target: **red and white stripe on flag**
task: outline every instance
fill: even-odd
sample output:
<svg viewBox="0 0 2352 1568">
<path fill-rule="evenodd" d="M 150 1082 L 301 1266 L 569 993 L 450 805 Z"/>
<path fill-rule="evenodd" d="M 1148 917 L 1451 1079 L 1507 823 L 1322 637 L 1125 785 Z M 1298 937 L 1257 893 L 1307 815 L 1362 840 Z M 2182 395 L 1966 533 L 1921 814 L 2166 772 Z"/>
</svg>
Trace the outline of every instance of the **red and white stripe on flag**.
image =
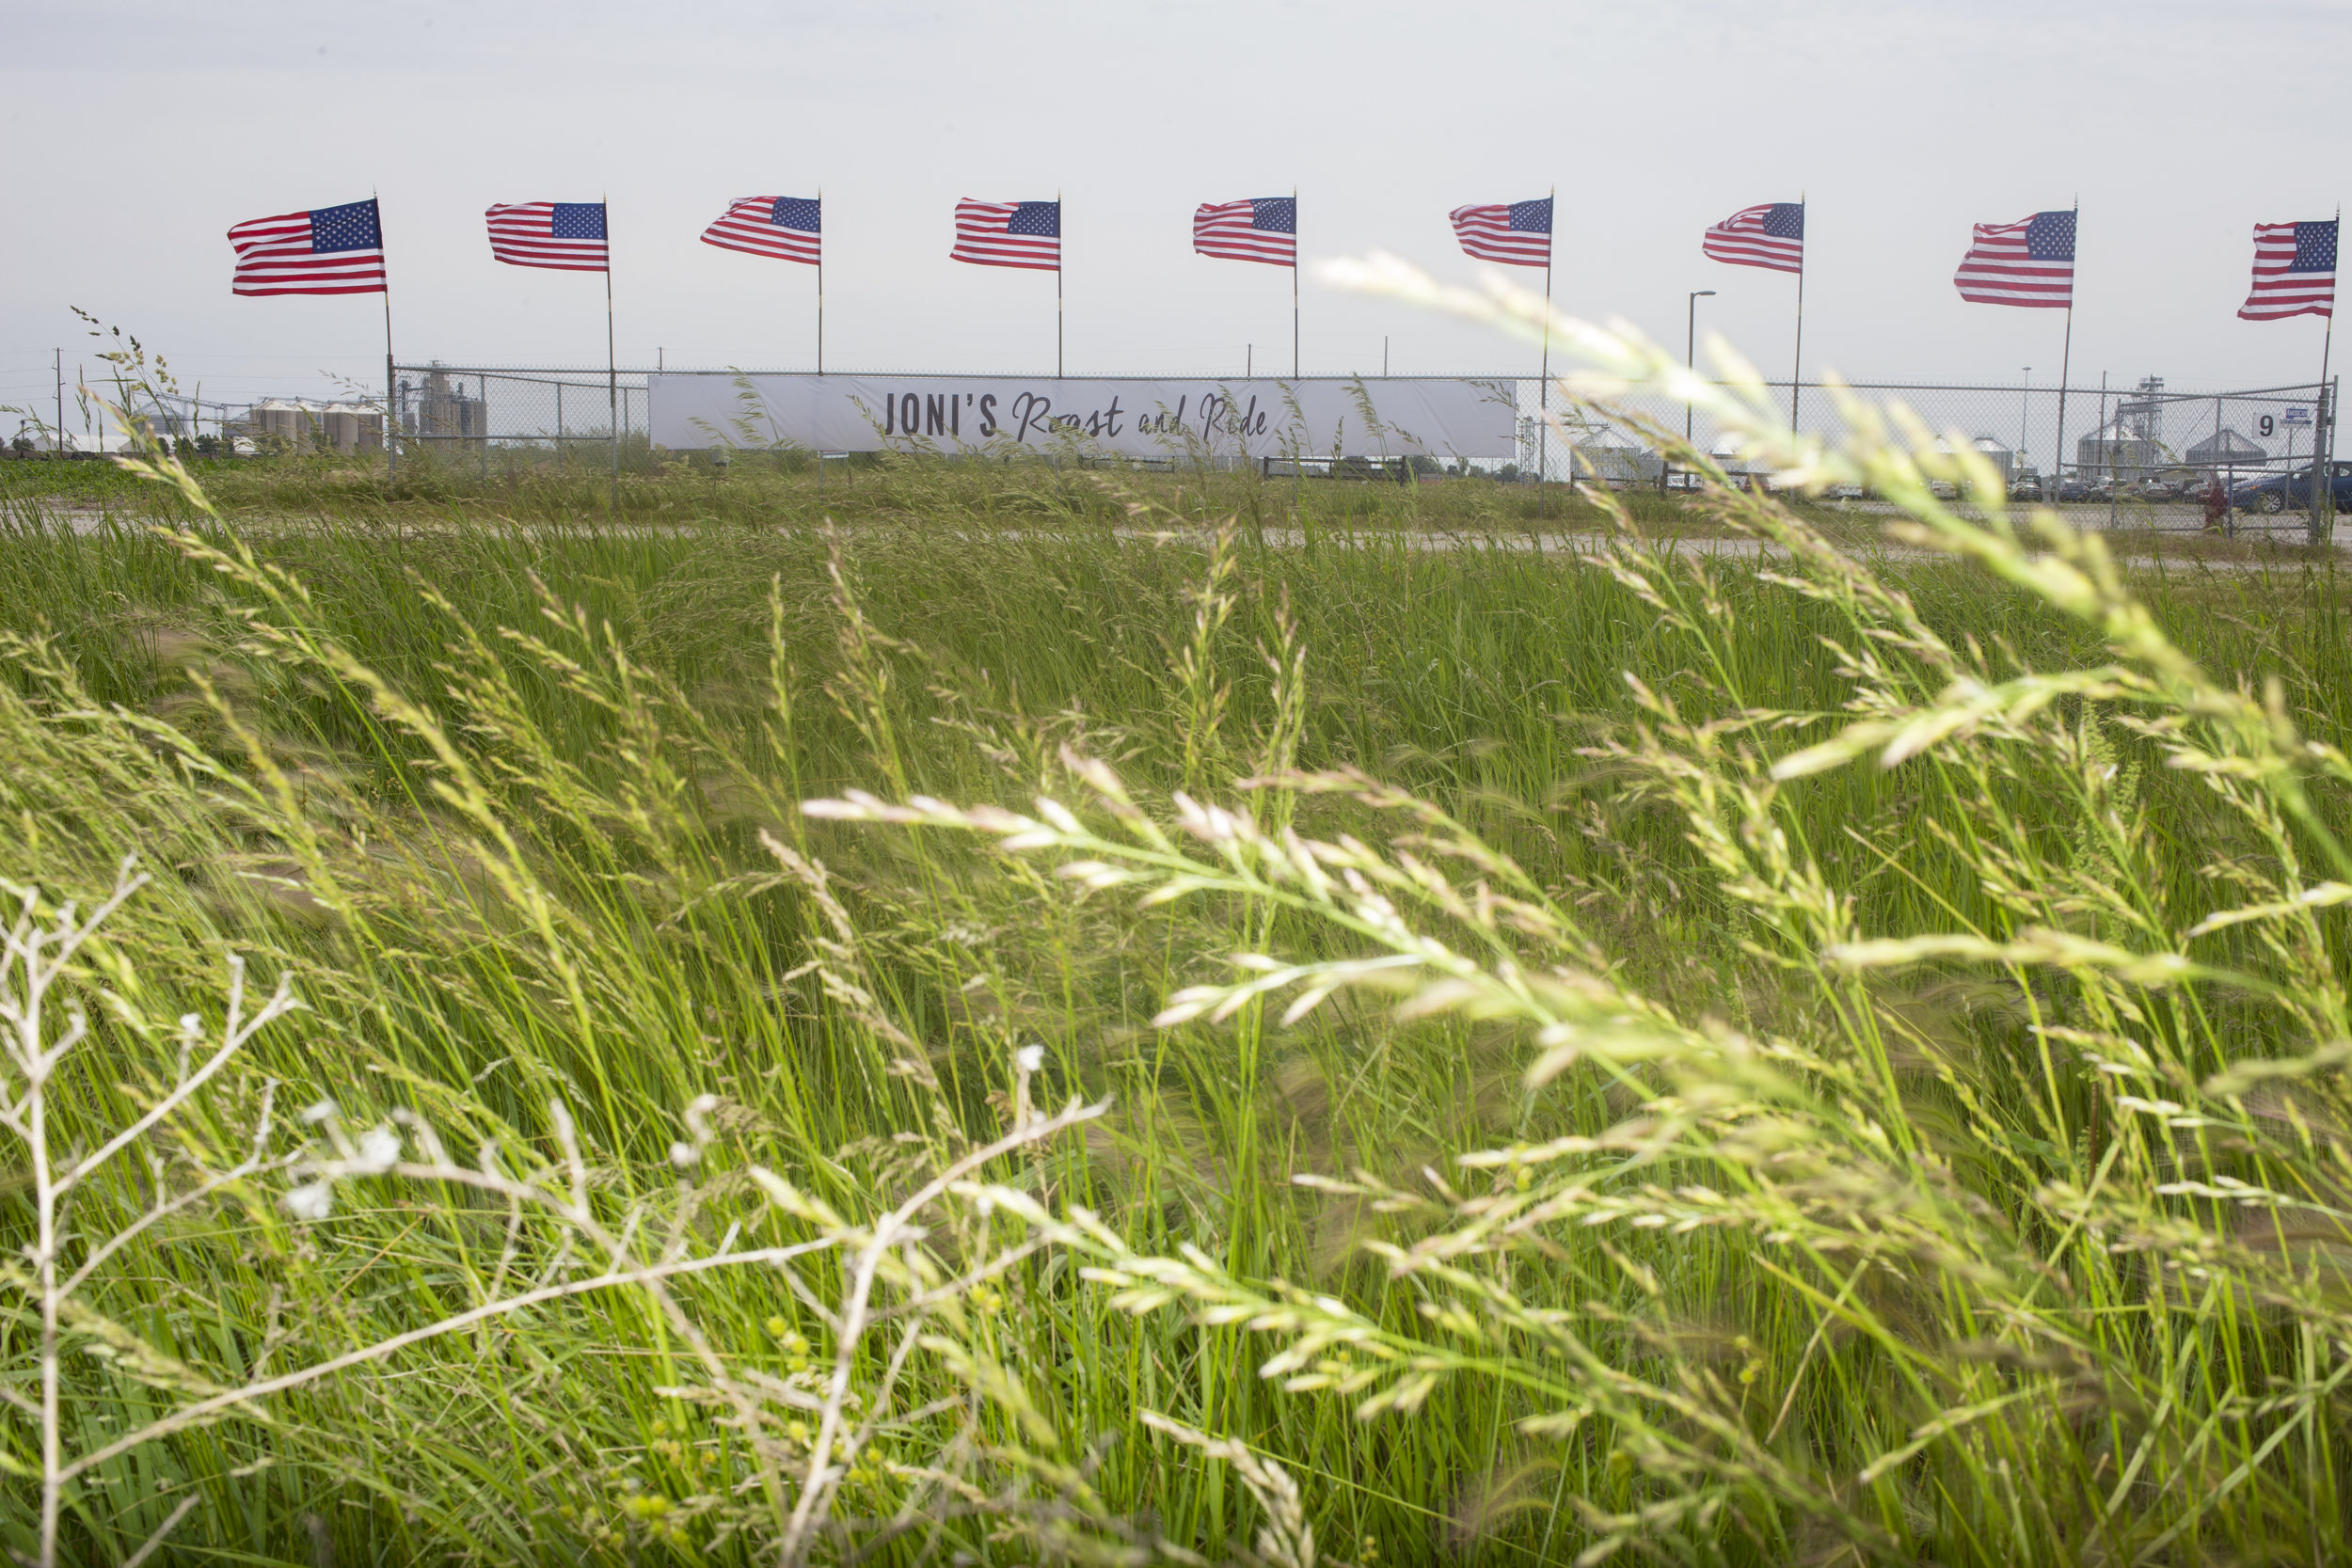
<svg viewBox="0 0 2352 1568">
<path fill-rule="evenodd" d="M 2331 317 L 2335 282 L 2338 220 L 2256 224 L 2254 230 L 2255 251 L 2250 293 L 2237 314 L 2247 320 L 2273 320 L 2306 314 Z"/>
<path fill-rule="evenodd" d="M 540 202 L 495 205 L 485 211 L 489 238 L 495 260 L 510 264 L 558 270 L 606 272 L 610 264 L 604 203 Z"/>
<path fill-rule="evenodd" d="M 387 286 L 377 204 L 371 200 L 287 214 L 239 224 L 227 232 L 236 255 L 231 292 L 244 296 L 385 293 Z"/>
</svg>

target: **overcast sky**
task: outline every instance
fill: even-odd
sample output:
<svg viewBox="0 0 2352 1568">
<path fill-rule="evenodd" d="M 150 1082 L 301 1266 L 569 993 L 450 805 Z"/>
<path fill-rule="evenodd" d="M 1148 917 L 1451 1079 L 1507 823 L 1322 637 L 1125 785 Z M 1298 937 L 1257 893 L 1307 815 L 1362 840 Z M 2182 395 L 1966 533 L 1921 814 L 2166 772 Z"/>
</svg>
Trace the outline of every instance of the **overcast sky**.
<svg viewBox="0 0 2352 1568">
<path fill-rule="evenodd" d="M 813 354 L 813 271 L 699 245 L 700 229 L 743 194 L 825 195 L 827 361 L 837 369 L 1036 372 L 1053 368 L 1053 277 L 950 262 L 954 200 L 1065 198 L 1068 357 L 1073 372 L 1237 373 L 1252 342 L 1260 368 L 1288 368 L 1289 275 L 1190 254 L 1194 204 L 1297 190 L 1309 261 L 1385 248 L 1452 277 L 1472 276 L 1445 221 L 1453 205 L 1559 194 L 1556 300 L 1580 315 L 1623 315 L 1679 345 L 1688 290 L 1715 288 L 1700 317 L 1776 374 L 1788 373 L 1794 280 L 1702 258 L 1702 228 L 1752 202 L 1809 198 L 1805 363 L 1858 378 L 2056 379 L 2063 316 L 1962 303 L 1949 281 L 1972 225 L 2081 201 L 2074 382 L 2162 374 L 2177 387 L 2251 386 L 2315 376 L 2321 323 L 2242 324 L 2253 222 L 2328 216 L 2344 197 L 2352 7 L 2338 3 L 2014 0 L 1624 0 L 1538 5 L 1097 0 L 1085 4 L 570 4 L 228 5 L 0 0 L 0 93 L 9 217 L 0 295 L 0 404 L 47 399 L 51 348 L 87 349 L 70 304 L 136 331 L 210 395 L 326 395 L 329 373 L 379 383 L 384 325 L 376 298 L 233 298 L 225 230 L 242 219 L 381 195 L 400 356 L 489 364 L 601 364 L 602 280 L 494 263 L 481 215 L 493 201 L 610 199 L 621 361 L 801 368 Z M 1322 288 L 1306 279 L 1304 369 L 1376 372 L 1436 372 L 1533 369 L 1528 352 L 1466 325 Z"/>
</svg>

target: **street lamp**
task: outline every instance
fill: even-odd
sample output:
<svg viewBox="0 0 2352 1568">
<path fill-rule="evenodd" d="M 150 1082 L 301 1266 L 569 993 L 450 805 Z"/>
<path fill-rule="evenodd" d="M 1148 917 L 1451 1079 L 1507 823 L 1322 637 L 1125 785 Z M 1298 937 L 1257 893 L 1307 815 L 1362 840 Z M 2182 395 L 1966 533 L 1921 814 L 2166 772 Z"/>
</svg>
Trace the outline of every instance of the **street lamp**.
<svg viewBox="0 0 2352 1568">
<path fill-rule="evenodd" d="M 1686 327 L 1686 370 L 1694 369 L 1695 322 L 1695 300 L 1700 297 L 1713 297 L 1717 291 L 1700 290 L 1689 293 Z M 1691 444 L 1692 434 L 1692 414 L 1691 399 L 1686 398 L 1685 437 L 1686 447 Z"/>
<path fill-rule="evenodd" d="M 2026 461 L 2027 425 L 2027 402 L 2029 398 L 2031 366 L 2024 367 L 2024 381 L 2021 392 L 2021 436 L 2010 476 L 2012 483 L 2022 479 Z"/>
</svg>

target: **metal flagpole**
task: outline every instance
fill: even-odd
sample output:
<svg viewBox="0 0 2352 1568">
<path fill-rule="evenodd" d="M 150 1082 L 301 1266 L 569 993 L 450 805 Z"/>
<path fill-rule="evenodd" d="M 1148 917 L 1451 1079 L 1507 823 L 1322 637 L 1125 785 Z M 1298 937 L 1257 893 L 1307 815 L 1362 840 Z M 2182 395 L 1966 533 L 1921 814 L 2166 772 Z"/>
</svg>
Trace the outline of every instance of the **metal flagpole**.
<svg viewBox="0 0 2352 1568">
<path fill-rule="evenodd" d="M 1057 213 L 1056 218 L 1057 258 L 1056 265 L 1057 286 L 1057 379 L 1062 378 L 1064 372 L 1064 330 L 1063 288 L 1064 247 L 1062 194 L 1057 187 L 1056 203 Z"/>
<path fill-rule="evenodd" d="M 1293 230 L 1294 237 L 1293 271 L 1294 277 L 1294 381 L 1298 380 L 1300 373 L 1299 290 L 1297 254 L 1298 227 L 1297 214 L 1297 186 L 1294 186 Z"/>
<path fill-rule="evenodd" d="M 1556 241 L 1556 184 L 1551 191 L 1547 247 L 1545 301 L 1546 310 L 1542 331 L 1542 344 L 1539 374 L 1538 483 L 1538 515 L 1546 514 L 1548 468 L 1549 395 L 1549 330 L 1551 296 L 1553 250 Z"/>
<path fill-rule="evenodd" d="M 2053 466 L 2055 491 L 2049 501 L 2055 507 L 2062 502 L 2064 475 L 2063 437 L 2071 358 L 2071 338 L 2074 287 L 2070 277 L 2064 342 L 2062 356 Z M 2076 230 L 2077 247 L 2079 239 L 2078 199 L 2074 209 L 2077 216 Z"/>
<path fill-rule="evenodd" d="M 822 218 L 822 197 L 820 184 L 818 190 L 818 222 L 819 228 L 817 267 L 817 341 L 816 369 L 818 375 L 823 374 L 823 303 L 822 262 L 823 242 Z"/>
<path fill-rule="evenodd" d="M 389 269 L 387 265 L 383 293 L 386 342 L 387 389 L 382 419 L 384 441 L 388 458 L 387 480 L 389 486 L 396 475 L 396 434 L 397 388 L 391 322 L 389 302 Z M 378 194 L 372 189 L 372 202 L 377 203 L 376 219 L 380 252 L 383 243 L 382 220 Z"/>
<path fill-rule="evenodd" d="M 609 193 L 602 201 L 607 248 L 606 275 L 608 301 L 608 387 L 612 431 L 611 513 L 617 521 L 618 511 L 618 483 L 620 471 L 620 422 L 617 394 L 617 366 L 613 320 Z"/>
<path fill-rule="evenodd" d="M 2333 488 L 2327 471 L 2327 459 L 2332 453 L 2332 422 L 2336 413 L 2328 382 L 2332 341 L 2332 296 L 2323 341 L 2322 372 L 2315 403 L 2310 523 L 2310 542 L 2315 546 L 2326 542 L 2332 532 Z M 2341 206 L 2336 215 L 2340 234 Z"/>
<path fill-rule="evenodd" d="M 1796 326 L 1791 388 L 1791 437 L 1798 433 L 1799 401 L 1801 393 L 1802 333 L 1804 289 L 1805 269 L 1805 237 L 1806 196 L 1801 190 L 1800 212 L 1800 247 L 1796 306 Z"/>
</svg>

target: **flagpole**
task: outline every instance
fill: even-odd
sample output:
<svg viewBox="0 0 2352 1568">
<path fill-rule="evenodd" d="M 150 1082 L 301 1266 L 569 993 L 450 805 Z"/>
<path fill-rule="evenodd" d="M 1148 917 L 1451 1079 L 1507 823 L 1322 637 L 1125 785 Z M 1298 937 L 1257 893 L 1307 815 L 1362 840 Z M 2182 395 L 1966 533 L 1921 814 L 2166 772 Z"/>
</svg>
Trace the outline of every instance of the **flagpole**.
<svg viewBox="0 0 2352 1568">
<path fill-rule="evenodd" d="M 2057 431 L 2054 453 L 2054 476 L 2055 493 L 2048 499 L 2054 507 L 2062 501 L 2064 462 L 2063 436 L 2071 356 L 2071 339 L 2074 287 L 2070 276 L 2057 421 Z M 2077 214 L 2075 245 L 2079 245 L 2078 199 L 2073 210 Z"/>
<path fill-rule="evenodd" d="M 1799 402 L 1801 394 L 1802 333 L 1806 237 L 1804 233 L 1807 198 L 1801 190 L 1800 212 L 1800 245 L 1796 304 L 1795 347 L 1792 363 L 1791 400 L 1791 437 L 1797 436 L 1799 423 Z"/>
<path fill-rule="evenodd" d="M 1294 234 L 1293 274 L 1294 277 L 1294 382 L 1300 378 L 1300 304 L 1297 253 L 1298 227 L 1297 212 L 1298 189 L 1295 184 L 1293 212 Z"/>
<path fill-rule="evenodd" d="M 382 419 L 384 441 L 388 458 L 387 480 L 389 487 L 396 476 L 396 376 L 391 321 L 389 301 L 389 266 L 385 270 L 384 305 L 387 375 L 387 391 Z M 382 219 L 378 194 L 372 189 L 372 201 L 377 203 L 376 216 L 379 252 L 383 243 Z"/>
<path fill-rule="evenodd" d="M 608 385 L 612 436 L 611 512 L 616 521 L 618 514 L 618 483 L 620 469 L 620 422 L 617 395 L 617 369 L 612 296 L 609 196 L 608 192 L 602 200 L 607 249 L 606 276 L 608 302 Z"/>
<path fill-rule="evenodd" d="M 2315 414 L 2310 539 L 2314 546 L 2325 542 L 2332 531 L 2332 484 L 2328 482 L 2328 457 L 2332 451 L 2331 433 L 2336 413 L 2329 394 L 2328 374 L 2332 342 L 2332 290 L 2323 343 L 2322 372 L 2315 404 Z M 2336 219 L 2340 234 L 2341 205 Z"/>
<path fill-rule="evenodd" d="M 1057 188 L 1056 203 L 1057 254 L 1056 269 L 1057 286 L 1057 380 L 1064 376 L 1064 322 L 1063 291 L 1064 248 L 1062 192 Z"/>
<path fill-rule="evenodd" d="M 818 190 L 818 223 L 819 227 L 817 267 L 817 344 L 816 364 L 817 373 L 821 376 L 823 372 L 823 298 L 822 269 L 823 237 L 821 211 L 821 183 Z"/>
<path fill-rule="evenodd" d="M 1549 197 L 1551 206 L 1548 221 L 1545 301 L 1546 309 L 1542 331 L 1542 344 L 1539 374 L 1538 516 L 1546 514 L 1548 468 L 1549 395 L 1549 329 L 1552 291 L 1553 248 L 1556 243 L 1556 183 Z"/>
</svg>

